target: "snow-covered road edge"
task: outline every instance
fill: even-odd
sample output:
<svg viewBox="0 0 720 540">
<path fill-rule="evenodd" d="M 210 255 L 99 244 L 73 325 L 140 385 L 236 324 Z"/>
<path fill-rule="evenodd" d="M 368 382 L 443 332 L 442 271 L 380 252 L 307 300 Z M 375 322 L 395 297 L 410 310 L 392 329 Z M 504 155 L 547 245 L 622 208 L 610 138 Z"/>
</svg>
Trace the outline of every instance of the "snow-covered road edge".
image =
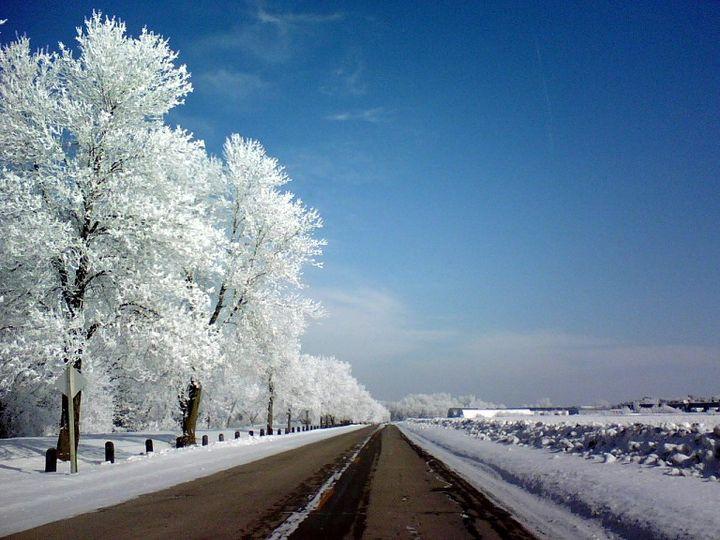
<svg viewBox="0 0 720 540">
<path fill-rule="evenodd" d="M 647 538 L 716 538 L 720 525 L 720 516 L 716 509 L 720 496 L 717 483 L 691 478 L 667 476 L 655 468 L 645 468 L 637 464 L 605 463 L 538 449 L 513 446 L 474 438 L 461 431 L 407 422 L 398 424 L 408 438 L 451 467 L 467 480 L 508 510 L 531 529 L 551 538 L 591 538 L 616 537 Z"/>
<path fill-rule="evenodd" d="M 471 458 L 460 455 L 423 435 L 429 435 L 424 432 L 417 433 L 411 430 L 406 423 L 396 423 L 405 436 L 428 453 L 441 461 L 486 496 L 494 503 L 508 511 L 529 530 L 540 537 L 552 539 L 612 538 L 596 523 L 582 519 L 560 506 L 536 496 L 518 486 L 504 480 L 496 471 Z"/>
<path fill-rule="evenodd" d="M 361 424 L 287 435 L 246 438 L 196 447 L 169 450 L 91 469 L 76 475 L 57 473 L 24 473 L 9 482 L 5 481 L 0 492 L 0 536 L 6 535 L 123 502 L 141 495 L 154 492 L 293 449 L 365 427 Z"/>
</svg>

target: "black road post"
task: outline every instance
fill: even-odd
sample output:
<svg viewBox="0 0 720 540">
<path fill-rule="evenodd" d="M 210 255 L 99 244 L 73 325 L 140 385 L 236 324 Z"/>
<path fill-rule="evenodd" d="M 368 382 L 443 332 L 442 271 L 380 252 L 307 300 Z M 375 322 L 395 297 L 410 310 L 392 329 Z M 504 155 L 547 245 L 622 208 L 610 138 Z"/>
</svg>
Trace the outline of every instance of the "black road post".
<svg viewBox="0 0 720 540">
<path fill-rule="evenodd" d="M 115 456 L 114 445 L 111 441 L 107 441 L 105 444 L 105 461 L 107 462 L 114 463 L 115 459 Z"/>
<path fill-rule="evenodd" d="M 46 451 L 45 460 L 45 472 L 57 472 L 57 449 L 53 447 L 54 448 L 50 448 Z"/>
</svg>

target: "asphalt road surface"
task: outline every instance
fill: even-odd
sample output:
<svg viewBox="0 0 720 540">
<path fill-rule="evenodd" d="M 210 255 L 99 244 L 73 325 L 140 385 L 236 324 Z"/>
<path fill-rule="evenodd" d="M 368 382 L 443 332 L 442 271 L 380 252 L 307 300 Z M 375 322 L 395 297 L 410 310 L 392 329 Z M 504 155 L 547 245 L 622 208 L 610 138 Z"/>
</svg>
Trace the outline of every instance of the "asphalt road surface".
<svg viewBox="0 0 720 540">
<path fill-rule="evenodd" d="M 128 501 L 124 503 L 15 534 L 10 538 L 124 538 L 183 538 L 248 538 L 289 537 L 294 539 L 375 538 L 443 539 L 462 538 L 534 538 L 519 523 L 443 465 L 410 443 L 394 425 L 382 428 L 370 427 L 344 434 Z M 327 479 L 345 470 L 334 483 Z"/>
</svg>

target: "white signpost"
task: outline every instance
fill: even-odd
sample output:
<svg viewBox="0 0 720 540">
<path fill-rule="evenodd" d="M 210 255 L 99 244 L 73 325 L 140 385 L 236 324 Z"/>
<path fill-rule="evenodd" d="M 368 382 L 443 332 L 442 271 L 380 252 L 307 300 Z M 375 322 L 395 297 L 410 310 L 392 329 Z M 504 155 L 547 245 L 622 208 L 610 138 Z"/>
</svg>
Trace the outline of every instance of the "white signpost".
<svg viewBox="0 0 720 540">
<path fill-rule="evenodd" d="M 74 403 L 73 399 L 85 386 L 87 381 L 80 372 L 75 369 L 70 362 L 68 363 L 64 373 L 58 380 L 56 386 L 68 399 L 68 426 L 70 453 L 71 473 L 78 473 L 77 460 L 77 456 L 75 444 L 75 428 L 74 430 L 75 418 Z"/>
</svg>

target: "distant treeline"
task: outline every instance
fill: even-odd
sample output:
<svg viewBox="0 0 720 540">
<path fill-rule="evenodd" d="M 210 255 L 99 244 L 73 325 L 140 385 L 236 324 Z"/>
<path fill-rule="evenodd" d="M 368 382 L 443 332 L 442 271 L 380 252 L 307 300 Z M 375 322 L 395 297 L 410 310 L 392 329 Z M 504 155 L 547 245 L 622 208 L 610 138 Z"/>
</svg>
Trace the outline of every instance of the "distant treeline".
<svg viewBox="0 0 720 540">
<path fill-rule="evenodd" d="M 448 393 L 435 393 L 431 394 L 408 394 L 399 401 L 383 403 L 390 412 L 392 420 L 402 420 L 408 418 L 430 418 L 447 416 L 448 410 L 453 407 L 474 408 L 502 408 L 506 405 L 487 402 L 482 400 L 473 395 L 453 396 Z"/>
</svg>

